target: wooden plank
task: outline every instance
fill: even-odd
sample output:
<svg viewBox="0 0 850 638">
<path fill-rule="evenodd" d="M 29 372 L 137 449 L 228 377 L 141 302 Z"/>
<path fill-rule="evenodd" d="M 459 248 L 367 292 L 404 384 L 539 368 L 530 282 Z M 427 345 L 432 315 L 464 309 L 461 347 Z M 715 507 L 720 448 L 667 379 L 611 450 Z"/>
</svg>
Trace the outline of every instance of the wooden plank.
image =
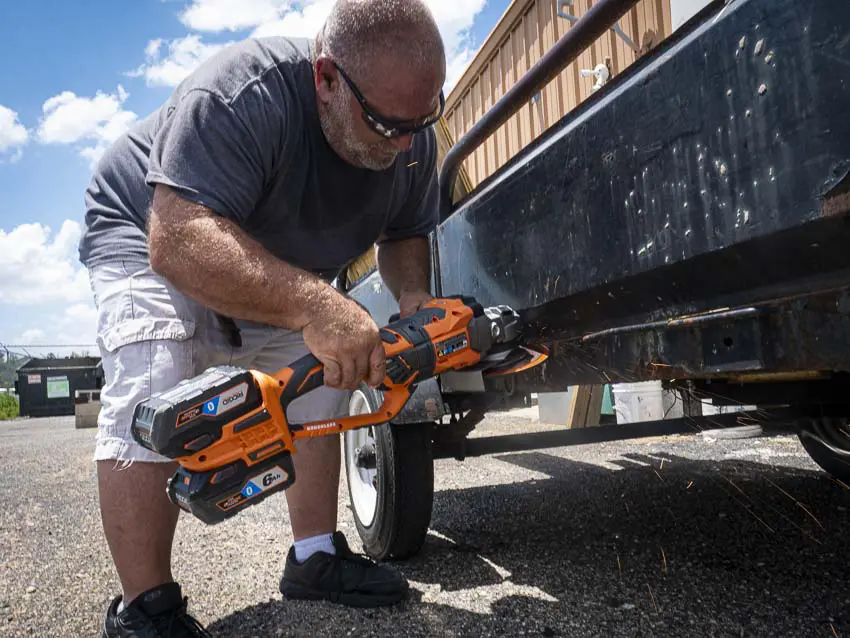
<svg viewBox="0 0 850 638">
<path fill-rule="evenodd" d="M 481 89 L 482 95 L 484 112 L 489 111 L 493 104 L 491 88 L 491 65 L 488 64 L 481 76 Z M 495 151 L 496 143 L 495 136 L 491 135 L 486 142 L 484 146 L 484 165 L 487 176 L 491 175 L 495 170 Z"/>
<path fill-rule="evenodd" d="M 567 426 L 571 429 L 598 426 L 600 422 L 601 411 L 604 393 L 604 385 L 587 385 L 576 387 L 572 398 Z"/>
<path fill-rule="evenodd" d="M 473 124 L 479 121 L 483 115 L 483 106 L 482 83 L 480 77 L 472 85 L 470 91 L 472 120 Z M 486 146 L 489 140 L 485 140 L 485 143 L 480 145 L 474 152 L 475 162 L 475 178 L 477 184 L 485 179 L 487 175 L 487 170 L 485 162 Z"/>
<path fill-rule="evenodd" d="M 500 48 L 498 52 L 490 64 L 493 70 L 493 78 L 494 80 L 492 88 L 494 103 L 504 95 L 504 77 L 502 63 L 502 53 Z M 507 153 L 507 132 L 504 124 L 495 132 L 496 144 L 496 162 L 494 168 L 497 169 L 504 164 Z"/>
<path fill-rule="evenodd" d="M 581 77 L 580 72 L 581 69 L 592 68 L 591 59 L 591 55 L 586 48 L 579 56 L 576 62 L 573 66 L 574 72 L 574 79 L 577 89 L 577 100 L 572 106 L 573 108 L 584 101 L 590 93 L 589 88 L 592 83 L 588 83 L 586 78 Z M 591 0 L 577 0 L 575 4 L 577 11 L 577 16 L 580 18 L 584 16 L 588 9 Z"/>
<path fill-rule="evenodd" d="M 658 12 L 661 17 L 661 22 L 659 25 L 659 36 L 657 43 L 663 40 L 673 32 L 673 14 L 670 10 L 670 0 L 658 0 Z"/>
<path fill-rule="evenodd" d="M 516 71 L 515 81 L 519 81 L 526 73 L 528 69 L 526 38 L 525 27 L 525 15 L 520 20 L 514 33 L 515 39 L 515 48 L 514 53 L 515 57 L 514 64 Z M 516 152 L 519 152 L 529 142 L 529 113 L 526 101 L 516 112 L 518 137 Z"/>
<path fill-rule="evenodd" d="M 511 37 L 511 45 L 510 49 L 512 76 L 510 86 L 514 86 L 524 72 L 521 66 L 521 60 L 522 38 L 521 31 L 513 30 Z M 520 124 L 521 118 L 519 113 L 515 113 L 511 119 L 511 126 L 512 142 L 510 148 L 510 158 L 517 154 L 521 147 L 521 128 Z"/>
<path fill-rule="evenodd" d="M 538 5 L 540 12 L 543 28 L 541 42 L 541 57 L 553 46 L 556 40 L 556 20 L 561 19 L 556 16 L 555 2 L 548 2 L 544 0 L 538 0 Z M 557 76 L 547 86 L 545 91 L 548 98 L 546 116 L 547 128 L 559 120 L 564 114 L 562 84 Z"/>
</svg>

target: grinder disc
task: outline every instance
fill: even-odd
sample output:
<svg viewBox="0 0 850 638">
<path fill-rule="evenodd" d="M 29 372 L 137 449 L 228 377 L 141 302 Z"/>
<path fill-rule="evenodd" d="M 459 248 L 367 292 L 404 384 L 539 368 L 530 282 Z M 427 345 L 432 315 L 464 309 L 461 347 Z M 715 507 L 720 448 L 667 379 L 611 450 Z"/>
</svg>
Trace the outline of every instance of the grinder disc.
<svg viewBox="0 0 850 638">
<path fill-rule="evenodd" d="M 508 351 L 497 354 L 498 360 L 491 363 L 483 372 L 484 376 L 502 376 L 516 373 L 527 370 L 545 361 L 548 357 L 548 353 L 543 350 L 535 350 L 525 346 L 517 346 Z"/>
</svg>

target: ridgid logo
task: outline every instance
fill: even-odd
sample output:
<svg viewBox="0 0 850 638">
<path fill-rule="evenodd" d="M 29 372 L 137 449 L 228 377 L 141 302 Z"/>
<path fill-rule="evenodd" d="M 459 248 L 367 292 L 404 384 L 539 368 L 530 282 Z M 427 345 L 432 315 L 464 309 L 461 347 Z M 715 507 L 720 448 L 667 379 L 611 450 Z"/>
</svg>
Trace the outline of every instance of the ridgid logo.
<svg viewBox="0 0 850 638">
<path fill-rule="evenodd" d="M 247 397 L 247 393 L 248 387 L 247 383 L 242 383 L 208 400 L 204 403 L 203 414 L 211 416 L 217 416 L 245 402 Z"/>
</svg>

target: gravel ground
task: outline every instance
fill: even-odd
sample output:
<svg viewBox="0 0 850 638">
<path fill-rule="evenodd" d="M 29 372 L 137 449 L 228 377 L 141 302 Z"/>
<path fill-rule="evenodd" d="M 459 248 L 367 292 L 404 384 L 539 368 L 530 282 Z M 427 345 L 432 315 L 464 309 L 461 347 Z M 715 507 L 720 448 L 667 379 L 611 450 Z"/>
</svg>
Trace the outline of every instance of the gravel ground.
<svg viewBox="0 0 850 638">
<path fill-rule="evenodd" d="M 283 603 L 276 587 L 290 539 L 282 494 L 213 528 L 184 515 L 177 530 L 175 572 L 190 597 L 190 609 L 217 636 L 685 636 L 850 636 L 849 491 L 817 470 L 793 437 L 706 441 L 695 437 L 672 437 L 502 454 L 460 462 L 438 461 L 432 529 L 421 555 L 397 565 L 412 582 L 412 599 L 391 609 L 350 610 L 323 603 Z M 95 637 L 117 582 L 100 529 L 91 453 L 93 430 L 74 430 L 72 418 L 0 422 L 0 494 L 8 506 L 0 513 L 0 636 Z M 488 417 L 478 435 L 542 428 L 527 410 Z M 355 549 L 360 549 L 342 481 L 340 526 Z"/>
</svg>

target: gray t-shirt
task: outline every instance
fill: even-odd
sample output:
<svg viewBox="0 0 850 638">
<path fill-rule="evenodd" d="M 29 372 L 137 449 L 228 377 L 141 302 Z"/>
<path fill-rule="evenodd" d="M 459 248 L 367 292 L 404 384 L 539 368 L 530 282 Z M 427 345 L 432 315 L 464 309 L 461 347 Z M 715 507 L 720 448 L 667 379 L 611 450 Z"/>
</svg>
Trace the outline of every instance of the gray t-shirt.
<svg viewBox="0 0 850 638">
<path fill-rule="evenodd" d="M 104 154 L 86 192 L 86 228 L 80 244 L 80 261 L 89 267 L 115 259 L 148 258 L 145 229 L 155 183 L 169 184 L 185 197 L 201 204 L 234 221 L 276 257 L 331 281 L 346 266 L 374 244 L 381 233 L 392 239 L 426 235 L 437 223 L 436 139 L 432 129 L 415 136 L 411 151 L 400 154 L 389 170 L 375 171 L 355 168 L 343 161 L 326 142 L 318 120 L 309 41 L 280 38 L 249 39 L 224 50 L 206 62 L 178 86 L 166 104 L 126 132 Z"/>
</svg>

